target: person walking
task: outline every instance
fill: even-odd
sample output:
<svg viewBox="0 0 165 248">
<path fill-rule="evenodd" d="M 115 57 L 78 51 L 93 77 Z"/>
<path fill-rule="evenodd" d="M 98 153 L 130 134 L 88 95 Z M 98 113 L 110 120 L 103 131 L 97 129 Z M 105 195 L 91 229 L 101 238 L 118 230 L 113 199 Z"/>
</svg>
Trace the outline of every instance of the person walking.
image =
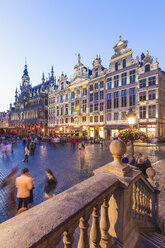
<svg viewBox="0 0 165 248">
<path fill-rule="evenodd" d="M 24 159 L 21 161 L 25 162 L 27 160 L 28 163 L 28 159 L 30 152 L 29 143 L 25 148 L 25 152 Z"/>
<path fill-rule="evenodd" d="M 85 162 L 85 155 L 86 155 L 85 151 L 85 147 L 82 143 L 80 150 L 80 159 L 81 169 L 83 169 Z"/>
<path fill-rule="evenodd" d="M 44 190 L 45 192 L 45 197 L 49 199 L 49 198 L 53 197 L 53 194 L 55 189 L 57 185 L 57 180 L 53 173 L 50 169 L 47 169 L 45 172 L 47 176 L 47 177 Z"/>
<path fill-rule="evenodd" d="M 30 193 L 30 191 L 33 187 L 33 180 L 30 176 L 29 178 L 28 175 L 29 169 L 28 168 L 24 168 L 22 171 L 22 175 L 21 176 L 16 178 L 16 182 L 15 183 L 17 190 L 18 206 L 18 210 L 23 207 L 27 209 L 29 201 Z"/>
</svg>

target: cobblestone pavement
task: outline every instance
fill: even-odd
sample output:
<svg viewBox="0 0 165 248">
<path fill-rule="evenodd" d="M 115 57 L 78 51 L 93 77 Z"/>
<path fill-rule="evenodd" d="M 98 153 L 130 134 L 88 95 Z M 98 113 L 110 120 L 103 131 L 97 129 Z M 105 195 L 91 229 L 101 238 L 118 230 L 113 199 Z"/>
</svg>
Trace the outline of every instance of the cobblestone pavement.
<svg viewBox="0 0 165 248">
<path fill-rule="evenodd" d="M 89 144 L 86 147 L 86 162 L 84 168 L 81 169 L 80 162 L 79 153 L 79 149 L 73 149 L 70 144 L 62 145 L 56 145 L 56 146 L 45 143 L 38 145 L 34 156 L 29 155 L 29 163 L 23 163 L 22 161 L 24 154 L 24 147 L 20 141 L 19 143 L 14 146 L 14 153 L 9 156 L 10 157 L 4 159 L 0 158 L 0 184 L 3 179 L 10 171 L 12 167 L 18 166 L 19 170 L 18 174 L 20 174 L 22 168 L 27 167 L 29 168 L 29 172 L 32 174 L 35 179 L 34 200 L 34 206 L 45 200 L 44 195 L 45 169 L 50 168 L 54 173 L 58 180 L 58 184 L 56 190 L 56 194 L 60 193 L 78 183 L 93 175 L 93 170 L 113 160 L 112 156 L 108 150 L 98 144 L 93 145 Z M 152 162 L 153 166 L 157 172 L 156 178 L 162 185 L 162 190 L 160 194 L 160 208 L 161 214 L 165 214 L 165 189 L 164 185 L 165 173 L 164 169 L 165 155 L 165 145 L 159 148 L 153 147 L 141 147 L 139 146 L 134 148 L 136 153 L 141 152 L 147 154 Z M 7 189 L 0 189 L 0 221 L 2 222 L 12 217 L 16 213 L 16 208 L 10 209 L 8 202 L 8 194 Z"/>
</svg>

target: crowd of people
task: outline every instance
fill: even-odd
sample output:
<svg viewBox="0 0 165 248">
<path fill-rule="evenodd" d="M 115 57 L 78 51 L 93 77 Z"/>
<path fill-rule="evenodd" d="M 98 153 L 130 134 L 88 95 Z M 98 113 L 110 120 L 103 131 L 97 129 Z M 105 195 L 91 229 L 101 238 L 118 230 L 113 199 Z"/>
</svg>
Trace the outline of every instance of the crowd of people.
<svg viewBox="0 0 165 248">
<path fill-rule="evenodd" d="M 123 158 L 122 159 L 122 163 L 127 163 L 133 166 L 134 166 L 140 170 L 141 170 L 144 175 L 147 176 L 146 173 L 147 168 L 152 167 L 151 164 L 151 163 L 147 155 L 142 155 L 142 153 L 139 153 L 136 159 L 133 157 L 131 156 L 130 158 L 128 154 L 125 154 Z"/>
</svg>

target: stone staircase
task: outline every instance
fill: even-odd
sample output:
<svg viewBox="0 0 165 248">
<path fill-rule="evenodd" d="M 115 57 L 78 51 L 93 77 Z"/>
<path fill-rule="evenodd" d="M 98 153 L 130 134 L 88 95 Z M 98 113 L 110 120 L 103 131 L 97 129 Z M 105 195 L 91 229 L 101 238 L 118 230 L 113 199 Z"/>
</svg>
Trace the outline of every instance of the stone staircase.
<svg viewBox="0 0 165 248">
<path fill-rule="evenodd" d="M 138 247 L 141 248 L 165 248 L 165 235 L 157 233 L 158 232 L 154 232 L 152 233 L 141 233 L 142 243 L 143 244 L 142 247 Z"/>
</svg>

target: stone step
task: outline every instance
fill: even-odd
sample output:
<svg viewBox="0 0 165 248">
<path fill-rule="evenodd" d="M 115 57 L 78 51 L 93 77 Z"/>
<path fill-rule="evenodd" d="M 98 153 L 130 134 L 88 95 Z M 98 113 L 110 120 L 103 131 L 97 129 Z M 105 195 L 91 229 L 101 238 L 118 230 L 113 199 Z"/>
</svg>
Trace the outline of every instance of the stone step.
<svg viewBox="0 0 165 248">
<path fill-rule="evenodd" d="M 153 232 L 155 233 L 141 233 L 142 242 L 143 246 L 141 247 L 148 248 L 165 248 L 165 235 L 157 233 L 158 232 Z"/>
</svg>

